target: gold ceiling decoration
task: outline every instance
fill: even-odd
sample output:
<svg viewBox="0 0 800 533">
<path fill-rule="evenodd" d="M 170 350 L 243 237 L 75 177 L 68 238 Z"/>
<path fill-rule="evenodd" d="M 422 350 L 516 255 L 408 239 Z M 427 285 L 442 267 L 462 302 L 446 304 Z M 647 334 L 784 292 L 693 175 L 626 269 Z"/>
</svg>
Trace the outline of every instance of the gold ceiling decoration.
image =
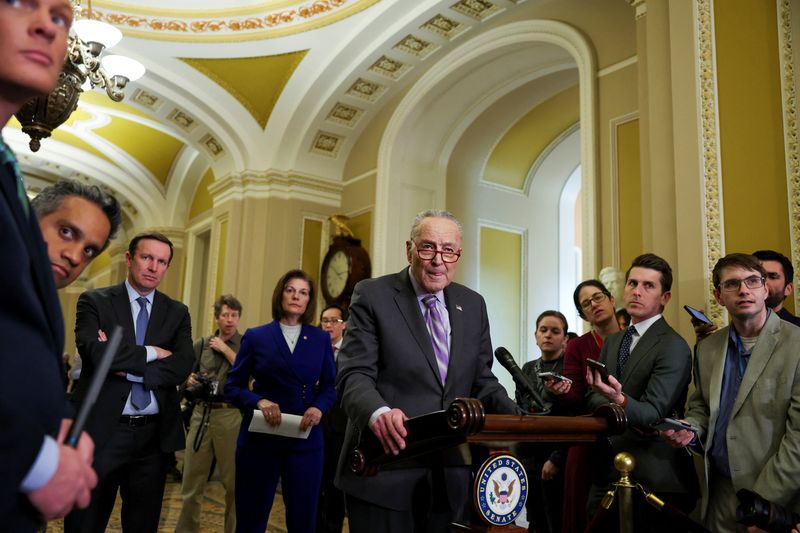
<svg viewBox="0 0 800 533">
<path fill-rule="evenodd" d="M 262 6 L 259 13 L 255 11 L 243 15 L 233 14 L 242 12 L 241 8 L 184 11 L 178 10 L 150 9 L 128 6 L 119 2 L 109 3 L 111 9 L 94 9 L 93 18 L 115 25 L 127 35 L 139 38 L 162 40 L 199 42 L 230 42 L 274 38 L 312 30 L 342 20 L 371 6 L 380 0 L 315 0 L 296 3 L 295 8 L 283 5 L 269 9 Z"/>
<path fill-rule="evenodd" d="M 247 58 L 202 59 L 194 58 L 181 58 L 181 60 L 207 76 L 227 91 L 246 108 L 263 130 L 266 126 L 267 121 L 276 103 L 286 84 L 308 51 L 308 49 L 284 54 Z"/>
</svg>

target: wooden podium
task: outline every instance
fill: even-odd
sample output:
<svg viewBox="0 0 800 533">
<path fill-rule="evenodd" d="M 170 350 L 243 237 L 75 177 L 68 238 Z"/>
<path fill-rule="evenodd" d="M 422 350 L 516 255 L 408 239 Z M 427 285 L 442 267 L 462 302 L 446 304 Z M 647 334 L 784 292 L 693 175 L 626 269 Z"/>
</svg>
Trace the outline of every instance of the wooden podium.
<svg viewBox="0 0 800 533">
<path fill-rule="evenodd" d="M 601 406 L 590 416 L 486 415 L 480 401 L 472 398 L 458 398 L 445 410 L 424 415 L 406 420 L 406 448 L 397 455 L 386 454 L 377 438 L 370 432 L 363 432 L 360 444 L 351 454 L 350 468 L 357 474 L 369 476 L 377 474 L 383 465 L 402 461 L 466 443 L 485 445 L 491 454 L 478 471 L 472 491 L 473 503 L 483 523 L 473 524 L 453 524 L 453 531 L 492 532 L 521 532 L 526 531 L 514 525 L 513 520 L 525 503 L 524 497 L 527 491 L 527 477 L 521 465 L 509 450 L 511 444 L 519 442 L 563 443 L 593 442 L 604 435 L 624 433 L 627 423 L 624 409 L 612 404 Z"/>
</svg>

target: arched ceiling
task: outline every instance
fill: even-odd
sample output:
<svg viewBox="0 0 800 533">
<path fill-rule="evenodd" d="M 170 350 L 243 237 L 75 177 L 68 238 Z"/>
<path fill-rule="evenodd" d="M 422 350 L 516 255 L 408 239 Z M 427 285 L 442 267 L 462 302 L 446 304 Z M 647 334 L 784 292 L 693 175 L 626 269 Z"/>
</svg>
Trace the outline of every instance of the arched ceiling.
<svg viewBox="0 0 800 533">
<path fill-rule="evenodd" d="M 347 160 L 365 129 L 387 103 L 394 102 L 449 50 L 493 27 L 528 17 L 539 6 L 554 6 L 557 0 L 238 0 L 225 1 L 194 0 L 188 10 L 184 0 L 94 0 L 92 16 L 118 26 L 125 39 L 111 51 L 136 58 L 148 68 L 144 78 L 128 85 L 124 102 L 115 104 L 101 92 L 93 91 L 83 94 L 77 112 L 33 153 L 27 149 L 27 137 L 11 122 L 3 135 L 18 155 L 32 190 L 61 177 L 74 177 L 103 185 L 121 199 L 128 221 L 141 226 L 185 226 L 208 200 L 195 201 L 199 188 L 206 188 L 210 180 L 238 172 L 276 170 L 341 182 Z M 90 15 L 84 0 L 83 17 Z"/>
</svg>

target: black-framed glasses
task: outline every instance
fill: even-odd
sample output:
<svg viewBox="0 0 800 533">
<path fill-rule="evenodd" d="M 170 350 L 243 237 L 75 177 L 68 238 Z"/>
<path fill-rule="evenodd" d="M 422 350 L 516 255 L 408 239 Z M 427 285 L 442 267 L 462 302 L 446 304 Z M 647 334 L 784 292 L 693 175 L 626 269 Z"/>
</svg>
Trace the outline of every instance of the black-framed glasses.
<svg viewBox="0 0 800 533">
<path fill-rule="evenodd" d="M 320 321 L 321 324 L 332 324 L 330 325 L 340 324 L 344 322 L 345 321 L 341 319 L 329 318 L 322 318 Z"/>
<path fill-rule="evenodd" d="M 738 291 L 743 282 L 748 289 L 757 289 L 763 287 L 765 282 L 765 278 L 761 276 L 751 276 L 743 279 L 731 279 L 723 281 L 719 284 L 719 288 L 724 291 L 729 292 Z"/>
<path fill-rule="evenodd" d="M 458 261 L 461 254 L 461 250 L 456 251 L 450 250 L 437 250 L 429 245 L 424 245 L 420 246 L 416 246 L 417 254 L 420 259 L 428 261 L 429 260 L 433 260 L 438 253 L 441 257 L 442 262 L 447 263 L 454 263 Z"/>
<path fill-rule="evenodd" d="M 587 299 L 580 303 L 580 308 L 583 310 L 589 310 L 594 302 L 598 304 L 604 301 L 607 297 L 609 296 L 602 292 L 597 292 Z"/>
</svg>

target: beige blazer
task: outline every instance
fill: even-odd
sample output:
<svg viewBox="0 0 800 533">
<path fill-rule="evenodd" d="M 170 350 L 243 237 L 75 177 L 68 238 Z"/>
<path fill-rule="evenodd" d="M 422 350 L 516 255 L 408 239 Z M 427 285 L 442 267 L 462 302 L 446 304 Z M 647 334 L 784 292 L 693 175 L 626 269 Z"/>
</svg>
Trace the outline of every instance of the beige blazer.
<svg viewBox="0 0 800 533">
<path fill-rule="evenodd" d="M 734 490 L 749 489 L 774 502 L 800 513 L 800 328 L 780 319 L 775 313 L 770 313 L 755 345 L 735 400 L 726 436 Z M 725 327 L 702 341 L 698 346 L 695 362 L 695 390 L 689 401 L 687 419 L 699 428 L 706 455 L 705 459 L 706 473 L 710 467 L 708 452 L 711 448 L 719 407 L 722 379 L 730 327 Z M 708 482 L 707 480 L 701 508 L 705 518 L 708 508 Z"/>
</svg>

